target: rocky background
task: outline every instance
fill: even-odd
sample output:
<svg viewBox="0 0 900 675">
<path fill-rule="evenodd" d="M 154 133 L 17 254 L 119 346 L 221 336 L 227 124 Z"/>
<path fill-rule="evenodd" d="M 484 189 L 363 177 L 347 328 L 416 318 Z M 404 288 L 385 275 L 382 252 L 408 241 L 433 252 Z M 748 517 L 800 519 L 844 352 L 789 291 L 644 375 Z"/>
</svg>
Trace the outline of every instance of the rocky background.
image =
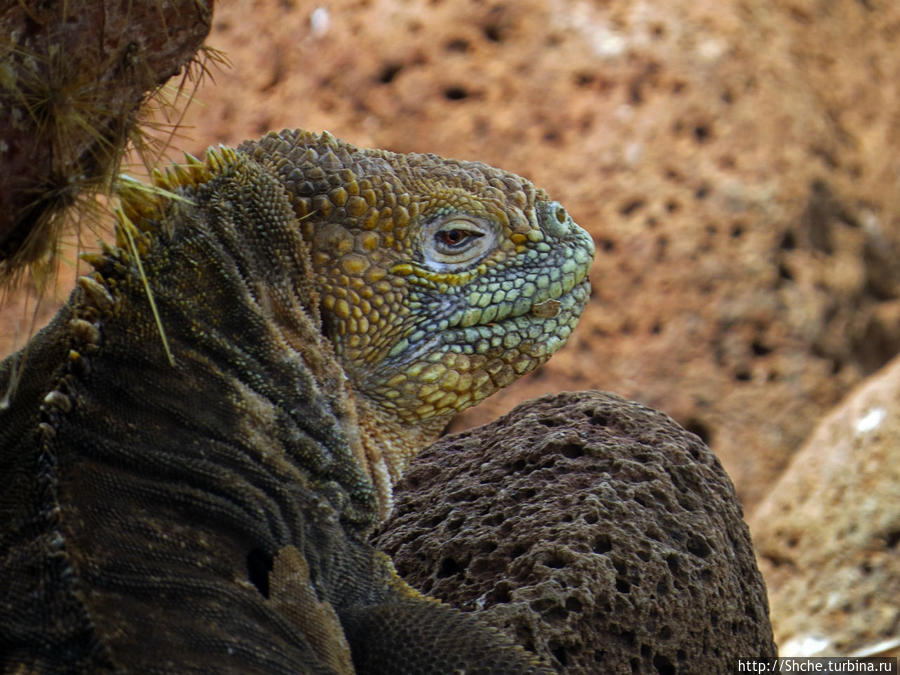
<svg viewBox="0 0 900 675">
<path fill-rule="evenodd" d="M 597 241 L 591 302 L 569 345 L 543 368 L 456 420 L 454 430 L 489 421 L 524 399 L 562 390 L 605 389 L 665 412 L 708 443 L 728 470 L 747 514 L 769 590 L 777 642 L 791 654 L 877 652 L 899 648 L 900 510 L 896 473 L 900 452 L 895 429 L 900 399 L 888 385 L 870 385 L 829 416 L 854 387 L 873 374 L 896 387 L 900 369 L 880 370 L 900 349 L 900 6 L 892 0 L 665 0 L 333 0 L 230 0 L 217 7 L 209 45 L 225 51 L 234 65 L 204 82 L 171 145 L 199 155 L 210 143 L 235 143 L 284 126 L 326 130 L 359 145 L 482 160 L 528 176 L 560 200 Z M 0 329 L 4 353 L 27 338 L 35 308 L 20 295 L 4 298 Z M 36 314 L 38 324 L 53 313 L 52 294 L 46 294 Z M 75 262 L 59 276 L 62 300 Z M 808 581 L 828 572 L 814 593 Z M 863 609 L 878 620 L 861 621 Z"/>
</svg>

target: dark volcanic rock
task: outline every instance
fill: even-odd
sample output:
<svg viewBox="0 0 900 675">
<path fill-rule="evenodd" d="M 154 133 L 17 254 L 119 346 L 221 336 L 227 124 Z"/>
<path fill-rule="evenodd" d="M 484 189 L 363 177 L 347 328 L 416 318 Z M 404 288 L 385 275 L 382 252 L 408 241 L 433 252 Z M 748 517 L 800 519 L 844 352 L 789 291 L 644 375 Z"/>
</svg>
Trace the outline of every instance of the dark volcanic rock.
<svg viewBox="0 0 900 675">
<path fill-rule="evenodd" d="M 377 544 L 393 557 L 400 573 L 414 586 L 463 609 L 479 611 L 481 616 L 548 660 L 562 672 L 649 673 L 728 673 L 736 656 L 775 656 L 765 590 L 731 481 L 710 449 L 664 414 L 607 393 L 583 392 L 548 396 L 521 405 L 494 423 L 440 440 L 416 459 L 400 487 L 395 512 L 377 536 Z"/>
</svg>

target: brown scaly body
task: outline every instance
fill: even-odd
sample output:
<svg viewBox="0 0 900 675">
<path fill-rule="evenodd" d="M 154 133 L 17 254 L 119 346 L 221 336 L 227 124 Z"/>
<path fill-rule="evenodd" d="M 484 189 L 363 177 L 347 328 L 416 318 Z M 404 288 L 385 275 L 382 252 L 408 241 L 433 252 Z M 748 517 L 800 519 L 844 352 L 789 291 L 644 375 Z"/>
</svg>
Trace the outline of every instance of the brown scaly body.
<svg viewBox="0 0 900 675">
<path fill-rule="evenodd" d="M 0 652 L 5 670 L 186 672 L 193 669 L 241 672 L 539 672 L 523 651 L 467 616 L 416 593 L 395 576 L 390 561 L 364 541 L 375 522 L 391 508 L 391 489 L 410 459 L 453 415 L 540 364 L 565 342 L 585 304 L 592 242 L 558 205 L 522 178 L 481 164 L 358 149 L 325 135 L 286 131 L 234 149 L 221 149 L 156 177 L 157 192 L 126 185 L 118 218 L 118 246 L 89 261 L 95 266 L 51 325 L 0 367 L 0 384 L 21 371 L 20 385 L 0 418 L 0 471 L 8 488 L 0 497 Z"/>
</svg>

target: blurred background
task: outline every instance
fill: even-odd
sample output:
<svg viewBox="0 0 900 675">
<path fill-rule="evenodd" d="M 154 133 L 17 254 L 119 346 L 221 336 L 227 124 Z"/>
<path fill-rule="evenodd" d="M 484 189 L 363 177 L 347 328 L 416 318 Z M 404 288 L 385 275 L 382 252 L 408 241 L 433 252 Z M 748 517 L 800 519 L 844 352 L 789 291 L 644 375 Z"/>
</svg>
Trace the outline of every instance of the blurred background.
<svg viewBox="0 0 900 675">
<path fill-rule="evenodd" d="M 483 161 L 525 175 L 560 201 L 597 242 L 590 303 L 568 346 L 542 368 L 453 421 L 452 431 L 489 421 L 527 398 L 559 390 L 607 389 L 666 412 L 710 444 L 733 479 L 756 541 L 781 654 L 896 653 L 900 640 L 900 362 L 890 362 L 900 348 L 900 6 L 892 0 L 333 0 L 231 0 L 216 7 L 208 45 L 224 52 L 232 64 L 205 77 L 170 144 L 172 159 L 284 128 L 325 129 L 353 144 Z M 64 250 L 56 289 L 44 293 L 36 311 L 33 282 L 4 299 L 0 321 L 0 353 L 20 347 L 66 297 L 78 268 L 74 246 Z M 157 117 L 159 138 L 178 117 Z"/>
</svg>

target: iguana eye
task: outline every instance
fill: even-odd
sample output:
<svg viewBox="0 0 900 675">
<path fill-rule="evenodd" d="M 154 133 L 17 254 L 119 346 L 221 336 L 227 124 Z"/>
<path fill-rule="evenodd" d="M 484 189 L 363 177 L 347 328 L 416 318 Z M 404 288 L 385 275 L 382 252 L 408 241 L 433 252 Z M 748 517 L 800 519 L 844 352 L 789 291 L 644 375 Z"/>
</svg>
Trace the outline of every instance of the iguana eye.
<svg viewBox="0 0 900 675">
<path fill-rule="evenodd" d="M 479 259 L 489 251 L 495 242 L 497 236 L 490 224 L 479 219 L 454 217 L 441 219 L 427 224 L 424 229 L 424 262 L 436 270 L 443 271 L 458 266 L 467 265 Z"/>
</svg>

